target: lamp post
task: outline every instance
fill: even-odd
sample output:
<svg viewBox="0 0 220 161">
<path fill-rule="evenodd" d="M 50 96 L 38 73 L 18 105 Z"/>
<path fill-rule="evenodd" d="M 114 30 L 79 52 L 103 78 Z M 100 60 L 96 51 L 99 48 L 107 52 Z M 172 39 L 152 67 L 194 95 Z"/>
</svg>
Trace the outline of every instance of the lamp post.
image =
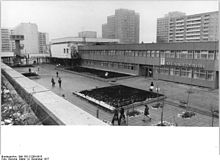
<svg viewBox="0 0 220 161">
<path fill-rule="evenodd" d="M 162 112 L 161 110 L 161 125 L 163 125 L 163 119 L 164 107 L 164 98 L 163 101 L 161 108 Z"/>
</svg>

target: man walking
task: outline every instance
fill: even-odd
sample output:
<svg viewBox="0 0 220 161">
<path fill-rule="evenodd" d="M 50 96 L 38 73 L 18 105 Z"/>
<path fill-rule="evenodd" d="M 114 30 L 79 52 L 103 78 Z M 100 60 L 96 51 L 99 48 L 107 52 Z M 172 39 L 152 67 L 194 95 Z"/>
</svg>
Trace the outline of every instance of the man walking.
<svg viewBox="0 0 220 161">
<path fill-rule="evenodd" d="M 58 70 L 56 73 L 57 78 L 59 75 Z"/>
<path fill-rule="evenodd" d="M 60 77 L 59 77 L 58 81 L 60 89 L 61 87 L 61 83 L 62 81 Z"/>
<path fill-rule="evenodd" d="M 114 115 L 111 123 L 113 124 L 111 125 L 114 125 L 114 121 L 118 121 L 118 125 L 120 125 L 120 123 L 118 117 L 118 110 L 116 108 L 114 111 Z"/>
<path fill-rule="evenodd" d="M 51 80 L 52 86 L 53 88 L 55 86 L 55 82 L 53 76 Z"/>
<path fill-rule="evenodd" d="M 151 121 L 151 117 L 149 115 L 149 109 L 148 105 L 145 105 L 144 114 L 144 116 L 143 121 L 147 121 L 145 119 L 147 116 L 149 119 L 149 121 Z"/>
<path fill-rule="evenodd" d="M 125 123 L 125 119 L 124 108 L 120 108 L 120 115 L 119 120 L 120 124 L 123 123 Z M 121 122 L 122 120 L 123 118 L 123 122 Z"/>
</svg>

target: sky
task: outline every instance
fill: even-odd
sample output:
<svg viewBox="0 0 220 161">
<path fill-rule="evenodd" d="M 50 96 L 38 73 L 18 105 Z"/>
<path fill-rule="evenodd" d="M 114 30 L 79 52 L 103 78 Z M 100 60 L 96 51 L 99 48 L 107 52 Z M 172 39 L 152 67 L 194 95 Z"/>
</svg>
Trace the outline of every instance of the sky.
<svg viewBox="0 0 220 161">
<path fill-rule="evenodd" d="M 107 16 L 114 15 L 115 9 L 121 8 L 135 10 L 140 16 L 140 42 L 150 43 L 152 42 L 156 42 L 156 26 L 157 18 L 163 17 L 166 13 L 174 11 L 179 11 L 184 12 L 188 15 L 206 12 L 217 11 L 218 9 L 218 1 L 137 1 L 127 0 L 119 1 L 82 1 L 1 1 L 1 27 L 12 28 L 20 23 L 24 22 L 28 23 L 29 22 L 38 24 L 38 31 L 43 32 L 49 33 L 49 39 L 73 36 L 75 37 L 78 36 L 78 32 L 85 31 L 96 31 L 98 36 L 101 37 L 102 31 L 102 24 L 107 23 Z"/>
</svg>

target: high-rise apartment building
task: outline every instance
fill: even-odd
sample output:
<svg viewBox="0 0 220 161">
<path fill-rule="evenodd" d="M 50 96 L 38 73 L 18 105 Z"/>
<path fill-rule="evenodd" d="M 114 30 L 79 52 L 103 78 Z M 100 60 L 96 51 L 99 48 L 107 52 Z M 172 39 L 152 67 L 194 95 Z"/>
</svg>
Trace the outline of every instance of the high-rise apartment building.
<svg viewBox="0 0 220 161">
<path fill-rule="evenodd" d="M 24 39 L 21 43 L 24 47 L 22 51 L 22 53 L 27 54 L 38 54 L 39 52 L 39 39 L 38 26 L 36 24 L 30 23 L 22 23 L 20 24 L 14 28 L 14 33 L 17 35 L 24 35 Z"/>
<path fill-rule="evenodd" d="M 78 37 L 83 38 L 83 37 L 86 38 L 97 38 L 97 32 L 93 31 L 83 31 L 78 33 Z"/>
<path fill-rule="evenodd" d="M 202 41 L 214 41 L 218 40 L 218 11 L 214 12 L 202 13 L 201 14 L 187 15 L 187 17 L 184 13 L 178 12 L 172 12 L 165 15 L 165 17 L 157 19 L 157 42 L 188 42 L 193 41 L 191 42 Z"/>
<path fill-rule="evenodd" d="M 1 51 L 4 52 L 12 52 L 15 48 L 15 43 L 14 41 L 10 39 L 10 35 L 14 34 L 14 30 L 13 29 L 5 28 L 1 28 Z"/>
<path fill-rule="evenodd" d="M 39 32 L 39 53 L 47 53 L 48 52 L 49 38 L 48 33 Z"/>
<path fill-rule="evenodd" d="M 115 11 L 115 15 L 109 16 L 107 18 L 107 23 L 102 25 L 102 36 L 103 38 L 118 39 L 120 40 L 120 43 L 139 43 L 139 25 L 140 17 L 138 13 L 135 13 L 135 11 L 126 9 L 118 9 L 116 10 Z"/>
<path fill-rule="evenodd" d="M 6 28 L 1 28 L 1 51 L 4 52 L 9 52 L 10 50 L 10 30 Z"/>
</svg>

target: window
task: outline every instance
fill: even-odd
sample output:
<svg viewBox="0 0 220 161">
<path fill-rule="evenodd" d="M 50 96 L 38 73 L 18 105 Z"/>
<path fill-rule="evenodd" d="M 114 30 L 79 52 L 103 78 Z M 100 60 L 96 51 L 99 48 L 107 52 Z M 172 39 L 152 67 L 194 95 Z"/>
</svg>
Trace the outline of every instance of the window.
<svg viewBox="0 0 220 161">
<path fill-rule="evenodd" d="M 191 78 L 192 76 L 192 70 L 188 68 L 181 68 L 181 75 L 182 77 L 186 77 Z"/>
<path fill-rule="evenodd" d="M 194 72 L 194 78 L 197 79 L 201 79 L 205 80 L 206 78 L 206 71 L 202 69 L 196 69 Z"/>
<path fill-rule="evenodd" d="M 193 59 L 193 51 L 188 51 L 187 58 L 189 59 Z"/>
<path fill-rule="evenodd" d="M 208 51 L 201 51 L 201 59 L 207 59 L 208 55 Z"/>
<path fill-rule="evenodd" d="M 66 50 L 67 54 L 69 51 L 68 47 Z"/>
<path fill-rule="evenodd" d="M 169 75 L 169 68 L 167 67 L 161 67 L 160 70 L 161 75 L 162 74 Z"/>
<path fill-rule="evenodd" d="M 179 55 L 180 58 L 182 59 L 186 59 L 187 58 L 187 54 L 186 51 L 182 51 Z"/>
<path fill-rule="evenodd" d="M 165 51 L 165 57 L 168 58 L 170 57 L 170 51 Z"/>
<path fill-rule="evenodd" d="M 64 54 L 66 50 L 64 47 Z"/>
<path fill-rule="evenodd" d="M 160 51 L 160 56 L 161 58 L 165 58 L 165 55 L 164 51 Z"/>
<path fill-rule="evenodd" d="M 214 72 L 212 71 L 207 71 L 207 80 L 211 80 L 210 81 L 214 80 Z"/>
<path fill-rule="evenodd" d="M 180 58 L 180 51 L 177 51 L 176 54 L 176 58 Z"/>
<path fill-rule="evenodd" d="M 171 51 L 170 56 L 170 58 L 175 58 L 175 51 Z"/>
<path fill-rule="evenodd" d="M 180 68 L 179 67 L 175 67 L 174 70 L 174 75 L 179 76 L 180 76 Z"/>
<path fill-rule="evenodd" d="M 156 51 L 155 56 L 156 57 L 158 58 L 159 56 L 159 51 Z"/>
<path fill-rule="evenodd" d="M 155 57 L 155 51 L 151 51 L 151 56 L 152 58 Z"/>
<path fill-rule="evenodd" d="M 173 76 L 174 74 L 174 68 L 170 68 L 170 75 Z"/>
<path fill-rule="evenodd" d="M 208 59 L 210 60 L 214 60 L 214 51 L 208 51 Z"/>
<path fill-rule="evenodd" d="M 200 59 L 200 51 L 195 51 L 194 56 L 195 59 Z"/>
</svg>

